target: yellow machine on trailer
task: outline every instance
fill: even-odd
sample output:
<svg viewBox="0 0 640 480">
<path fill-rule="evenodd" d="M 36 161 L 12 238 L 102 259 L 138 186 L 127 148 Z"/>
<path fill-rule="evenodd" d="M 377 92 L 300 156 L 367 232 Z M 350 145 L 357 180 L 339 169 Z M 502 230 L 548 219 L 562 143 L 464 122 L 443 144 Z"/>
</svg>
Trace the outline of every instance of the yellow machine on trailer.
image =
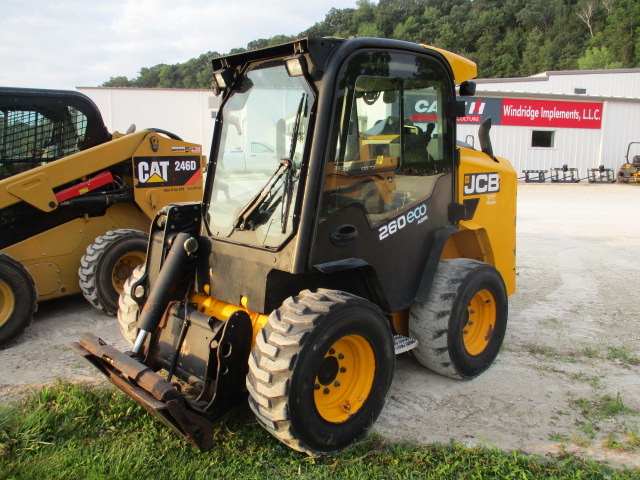
<svg viewBox="0 0 640 480">
<path fill-rule="evenodd" d="M 38 302 L 81 292 L 97 308 L 113 315 L 118 310 L 118 298 L 133 269 L 145 260 L 150 222 L 160 207 L 172 202 L 202 199 L 202 167 L 204 163 L 200 146 L 183 141 L 173 134 L 154 128 L 126 135 L 109 133 L 95 104 L 87 96 L 71 91 L 0 88 L 0 260 L 0 347 L 18 336 L 30 324 Z"/>
<path fill-rule="evenodd" d="M 507 160 L 493 156 L 486 123 L 479 128 L 481 151 L 456 145 L 456 118 L 464 115 L 464 105 L 455 95 L 473 95 L 476 66 L 470 61 L 444 50 L 396 40 L 376 39 L 305 38 L 284 45 L 213 59 L 215 85 L 224 97 L 216 124 L 203 202 L 169 206 L 161 210 L 151 227 L 148 259 L 127 282 L 120 300 L 119 322 L 133 350 L 124 354 L 90 333 L 71 345 L 129 395 L 200 449 L 214 448 L 212 421 L 247 397 L 259 423 L 287 446 L 314 456 L 338 452 L 366 432 L 382 410 L 392 380 L 396 354 L 410 351 L 421 364 L 446 376 L 468 380 L 487 370 L 498 354 L 507 327 L 508 297 L 515 289 L 516 174 Z M 250 170 L 235 175 L 231 151 L 250 142 L 274 145 L 279 159 L 265 157 Z"/>
</svg>

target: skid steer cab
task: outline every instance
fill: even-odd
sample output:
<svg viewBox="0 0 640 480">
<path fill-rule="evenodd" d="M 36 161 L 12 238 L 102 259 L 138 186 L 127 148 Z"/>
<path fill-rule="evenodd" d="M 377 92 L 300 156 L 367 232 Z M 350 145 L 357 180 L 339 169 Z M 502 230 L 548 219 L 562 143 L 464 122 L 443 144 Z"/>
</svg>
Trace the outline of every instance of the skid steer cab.
<svg viewBox="0 0 640 480">
<path fill-rule="evenodd" d="M 515 240 L 516 174 L 507 160 L 493 156 L 486 124 L 479 131 L 482 152 L 456 146 L 456 116 L 464 116 L 463 102 L 456 100 L 456 84 L 461 94 L 473 95 L 476 64 L 457 55 L 428 46 L 383 39 L 306 38 L 290 43 L 213 60 L 215 87 L 224 96 L 216 124 L 203 203 L 172 204 L 161 211 L 152 224 L 147 262 L 128 280 L 120 300 L 120 329 L 133 346 L 131 352 L 122 353 L 88 333 L 72 346 L 121 389 L 200 449 L 212 449 L 212 421 L 247 398 L 260 424 L 285 445 L 314 456 L 336 453 L 364 434 L 380 414 L 392 382 L 396 354 L 410 351 L 417 361 L 436 372 L 457 379 L 473 379 L 491 366 L 501 347 L 507 323 L 507 298 L 515 290 Z M 272 146 L 276 154 L 253 159 L 239 168 L 231 163 L 239 157 L 226 154 L 251 143 Z"/>
</svg>

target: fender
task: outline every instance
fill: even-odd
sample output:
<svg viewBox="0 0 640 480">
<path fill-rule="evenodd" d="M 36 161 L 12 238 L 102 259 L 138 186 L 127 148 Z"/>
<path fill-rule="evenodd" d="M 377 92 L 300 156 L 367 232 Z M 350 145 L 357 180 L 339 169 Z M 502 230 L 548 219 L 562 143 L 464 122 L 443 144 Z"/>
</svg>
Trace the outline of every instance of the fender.
<svg viewBox="0 0 640 480">
<path fill-rule="evenodd" d="M 439 263 L 446 244 L 449 237 L 459 231 L 455 226 L 445 226 L 438 230 L 435 235 L 432 247 L 423 271 L 422 277 L 414 298 L 415 302 L 425 302 L 429 294 L 436 272 Z"/>
</svg>

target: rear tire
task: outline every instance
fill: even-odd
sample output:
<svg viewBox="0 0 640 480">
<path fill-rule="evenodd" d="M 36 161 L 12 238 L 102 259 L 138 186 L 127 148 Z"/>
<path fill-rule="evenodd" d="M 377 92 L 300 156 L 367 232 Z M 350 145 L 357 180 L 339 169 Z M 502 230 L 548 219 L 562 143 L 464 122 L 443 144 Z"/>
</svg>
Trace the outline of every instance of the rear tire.
<svg viewBox="0 0 640 480">
<path fill-rule="evenodd" d="M 411 308 L 409 318 L 409 335 L 418 340 L 419 345 L 412 351 L 421 364 L 438 373 L 451 378 L 464 379 L 476 377 L 490 367 L 499 352 L 506 330 L 508 311 L 508 303 L 506 289 L 501 275 L 492 265 L 474 260 L 461 258 L 440 261 L 427 302 L 417 303 Z"/>
<path fill-rule="evenodd" d="M 37 308 L 37 295 L 34 280 L 24 266 L 7 254 L 0 253 L 0 348 L 4 347 L 23 332 L 26 327 L 30 325 Z"/>
<path fill-rule="evenodd" d="M 109 231 L 105 235 L 98 237 L 94 243 L 88 246 L 85 254 L 81 259 L 81 266 L 78 272 L 80 279 L 79 283 L 84 296 L 93 306 L 107 314 L 112 315 L 118 311 L 118 301 L 126 281 L 136 267 L 145 262 L 148 239 L 148 235 L 141 231 L 130 229 L 121 229 L 114 231 Z"/>
<path fill-rule="evenodd" d="M 119 301 L 119 308 L 117 314 L 118 321 L 121 332 L 123 336 L 130 345 L 133 345 L 138 335 L 138 330 L 139 306 L 133 297 L 133 285 L 137 283 L 145 274 L 145 264 L 141 264 L 135 268 L 132 274 L 125 283 L 123 291 L 120 296 Z"/>
<path fill-rule="evenodd" d="M 287 299 L 282 306 L 271 314 L 267 324 L 259 333 L 249 361 L 249 372 L 247 379 L 250 405 L 258 420 L 273 436 L 293 449 L 312 455 L 326 455 L 338 452 L 366 433 L 367 429 L 374 423 L 383 408 L 392 379 L 395 361 L 393 339 L 388 321 L 378 307 L 364 299 L 340 291 L 320 290 L 316 293 L 306 290 L 296 297 Z"/>
</svg>

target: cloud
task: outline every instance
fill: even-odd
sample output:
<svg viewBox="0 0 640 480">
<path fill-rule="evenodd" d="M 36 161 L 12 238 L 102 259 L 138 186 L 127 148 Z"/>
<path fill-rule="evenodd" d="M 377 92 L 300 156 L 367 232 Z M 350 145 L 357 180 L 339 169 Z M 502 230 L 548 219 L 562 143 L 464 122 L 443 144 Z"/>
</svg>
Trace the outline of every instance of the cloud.
<svg viewBox="0 0 640 480">
<path fill-rule="evenodd" d="M 72 89 L 77 86 L 96 86 L 114 76 L 135 77 L 140 69 L 163 63 L 172 64 L 185 61 L 210 51 L 225 53 L 236 47 L 245 47 L 248 42 L 281 34 L 294 35 L 322 20 L 331 8 L 355 8 L 357 0 L 319 0 L 301 8 L 298 0 L 249 0 L 238 2 L 214 0 L 183 0 L 179 2 L 164 0 L 113 0 L 109 2 L 92 2 L 76 0 L 45 2 L 38 0 L 1 0 L 0 5 L 0 27 L 4 40 L 0 46 L 0 85 L 11 86 Z"/>
</svg>

